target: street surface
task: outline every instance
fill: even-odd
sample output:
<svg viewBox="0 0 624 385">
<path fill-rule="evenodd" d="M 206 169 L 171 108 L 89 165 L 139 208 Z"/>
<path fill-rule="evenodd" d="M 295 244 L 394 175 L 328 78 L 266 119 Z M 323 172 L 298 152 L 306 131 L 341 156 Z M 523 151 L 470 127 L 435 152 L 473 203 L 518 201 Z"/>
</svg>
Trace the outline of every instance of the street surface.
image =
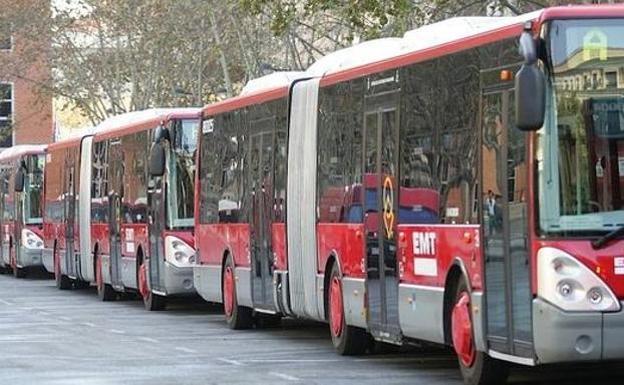
<svg viewBox="0 0 624 385">
<path fill-rule="evenodd" d="M 0 276 L 0 385 L 104 385 L 121 384 L 125 385 L 290 384 L 371 384 L 450 385 L 462 383 L 454 358 L 448 351 L 428 348 L 406 352 L 369 355 L 358 357 L 341 357 L 334 354 L 326 325 L 287 320 L 282 327 L 262 330 L 233 331 L 226 328 L 220 308 L 197 300 L 177 302 L 166 311 L 149 313 L 137 299 L 104 303 L 97 300 L 94 288 L 64 292 L 56 289 L 53 281 L 41 275 L 23 280 L 4 275 Z M 541 368 L 537 370 L 513 369 L 510 384 L 622 384 L 624 380 L 624 363 L 596 366 L 572 366 Z"/>
</svg>

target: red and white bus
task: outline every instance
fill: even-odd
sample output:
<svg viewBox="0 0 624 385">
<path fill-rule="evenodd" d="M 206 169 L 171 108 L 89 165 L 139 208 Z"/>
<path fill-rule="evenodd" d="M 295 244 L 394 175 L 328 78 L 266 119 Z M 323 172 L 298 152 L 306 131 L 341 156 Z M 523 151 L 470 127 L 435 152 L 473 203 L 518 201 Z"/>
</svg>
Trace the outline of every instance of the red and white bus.
<svg viewBox="0 0 624 385">
<path fill-rule="evenodd" d="M 256 81 L 242 95 L 205 107 L 199 143 L 196 202 L 196 246 L 199 258 L 194 275 L 197 291 L 208 301 L 223 302 L 227 321 L 232 328 L 250 327 L 255 318 L 289 316 L 329 322 L 333 344 L 342 355 L 364 352 L 371 334 L 378 341 L 400 344 L 421 340 L 454 346 L 466 384 L 503 383 L 508 361 L 527 365 L 622 359 L 624 330 L 624 188 L 624 5 L 552 8 L 513 18 L 455 18 L 406 33 L 403 38 L 372 41 L 326 56 L 302 74 L 278 74 Z"/>
<path fill-rule="evenodd" d="M 44 160 L 45 145 L 18 145 L 3 151 L 0 155 L 0 237 L 2 245 L 0 263 L 0 271 L 12 271 L 15 277 L 22 278 L 26 276 L 28 268 L 42 267 L 42 215 Z"/>
<path fill-rule="evenodd" d="M 131 113 L 111 118 L 95 128 L 93 133 L 51 144 L 47 156 L 44 227 L 45 249 L 46 258 L 53 261 L 56 283 L 60 289 L 96 284 L 99 297 L 105 301 L 116 299 L 118 293 L 139 291 L 148 310 L 164 309 L 168 297 L 195 294 L 191 265 L 194 261 L 193 237 L 194 173 L 195 150 L 199 123 L 199 109 L 184 109 L 156 109 Z M 158 175 L 151 175 L 148 171 L 150 149 L 154 146 L 163 150 L 163 171 Z"/>
</svg>

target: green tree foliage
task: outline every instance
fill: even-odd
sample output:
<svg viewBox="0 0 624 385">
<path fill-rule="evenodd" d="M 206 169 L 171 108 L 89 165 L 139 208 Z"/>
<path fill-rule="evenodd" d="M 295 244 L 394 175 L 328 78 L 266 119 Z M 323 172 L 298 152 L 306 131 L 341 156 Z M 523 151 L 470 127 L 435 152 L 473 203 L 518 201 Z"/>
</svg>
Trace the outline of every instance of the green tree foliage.
<svg viewBox="0 0 624 385">
<path fill-rule="evenodd" d="M 380 35 L 384 29 L 390 25 L 392 20 L 400 20 L 411 15 L 416 11 L 411 0 L 349 0 L 345 1 L 331 0 L 308 0 L 304 1 L 294 0 L 240 0 L 243 8 L 252 13 L 257 14 L 268 12 L 271 16 L 270 28 L 276 34 L 280 35 L 286 32 L 293 21 L 308 18 L 314 14 L 323 13 L 336 19 L 336 21 L 348 27 L 355 33 L 360 33 L 367 37 L 375 37 Z"/>
<path fill-rule="evenodd" d="M 68 108 L 77 108 L 94 123 L 113 115 L 127 111 L 158 106 L 202 105 L 219 97 L 236 95 L 247 81 L 275 70 L 303 70 L 323 55 L 366 39 L 401 35 L 406 31 L 428 23 L 459 15 L 511 15 L 555 4 L 557 0 L 126 0 L 0 0 L 0 33 L 16 35 L 16 49 L 21 55 L 1 55 L 0 60 L 0 78 L 22 77 L 40 85 L 42 89 L 68 102 Z M 34 62 L 46 60 L 53 69 L 43 78 L 28 72 Z"/>
<path fill-rule="evenodd" d="M 314 15 L 323 14 L 340 22 L 349 29 L 348 37 L 352 39 L 360 36 L 366 39 L 383 36 L 393 36 L 424 24 L 455 16 L 470 15 L 490 16 L 499 15 L 515 15 L 549 6 L 576 3 L 599 2 L 601 1 L 565 0 L 408 0 L 239 0 L 244 10 L 253 14 L 270 14 L 270 29 L 277 35 L 287 34 L 293 25 Z"/>
</svg>

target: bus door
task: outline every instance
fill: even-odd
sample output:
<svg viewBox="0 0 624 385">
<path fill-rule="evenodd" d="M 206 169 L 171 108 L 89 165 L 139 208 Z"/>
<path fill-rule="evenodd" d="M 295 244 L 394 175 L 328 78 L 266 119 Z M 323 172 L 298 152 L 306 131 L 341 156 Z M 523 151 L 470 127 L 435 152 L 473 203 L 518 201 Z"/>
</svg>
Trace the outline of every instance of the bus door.
<svg viewBox="0 0 624 385">
<path fill-rule="evenodd" d="M 0 170 L 0 237 L 0 257 L 7 267 L 10 264 L 8 250 L 7 229 L 7 225 L 5 209 L 6 207 L 6 197 L 7 191 L 9 187 L 9 183 L 7 174 L 6 170 Z M 1 260 L 0 265 L 2 265 Z"/>
<path fill-rule="evenodd" d="M 514 102 L 513 81 L 504 82 L 500 81 L 502 68 L 482 72 L 482 128 L 481 167 L 482 205 L 481 214 L 485 267 L 485 282 L 487 321 L 487 337 L 489 349 L 499 353 L 533 359 L 531 319 L 531 297 L 528 244 L 527 203 L 528 194 L 527 185 L 527 136 L 514 126 Z M 512 68 L 510 73 L 515 73 L 517 68 Z"/>
<path fill-rule="evenodd" d="M 124 192 L 123 180 L 124 170 L 124 160 L 121 142 L 118 138 L 110 141 L 109 150 L 109 170 L 110 182 L 108 195 L 109 199 L 109 235 L 111 285 L 118 290 L 123 289 L 122 277 L 121 244 L 121 228 L 123 209 L 122 205 Z"/>
<path fill-rule="evenodd" d="M 275 306 L 273 299 L 273 273 L 274 263 L 273 259 L 271 226 L 273 219 L 273 186 L 274 128 L 274 117 L 257 121 L 251 123 L 252 130 L 256 132 L 250 136 L 250 169 L 249 182 L 251 197 L 251 211 L 250 242 L 252 269 L 252 299 L 255 308 L 264 309 L 274 311 Z"/>
<path fill-rule="evenodd" d="M 148 187 L 148 227 L 149 249 L 149 262 L 147 266 L 149 270 L 149 288 L 153 291 L 164 294 L 166 289 L 161 281 L 163 278 L 161 273 L 164 269 L 165 258 L 163 233 L 166 225 L 166 213 L 165 180 L 166 176 L 171 171 L 167 170 L 164 176 L 149 176 Z M 155 145 L 165 146 L 165 143 Z"/>
<path fill-rule="evenodd" d="M 402 337 L 399 324 L 398 307 L 397 240 L 397 230 L 399 191 L 397 187 L 399 142 L 399 91 L 389 91 L 366 96 L 365 104 L 363 150 L 363 182 L 364 223 L 367 275 L 366 290 L 368 298 L 367 314 L 369 330 L 374 337 L 390 342 L 400 342 Z"/>
<path fill-rule="evenodd" d="M 75 157 L 74 150 L 67 150 L 65 161 L 65 172 L 63 173 L 64 195 L 65 243 L 65 269 L 61 268 L 62 272 L 71 277 L 77 277 L 77 268 L 75 248 L 76 196 L 76 180 L 75 182 L 76 173 L 74 157 Z"/>
<path fill-rule="evenodd" d="M 16 261 L 16 267 L 21 265 L 21 239 L 21 235 L 24 223 L 24 205 L 25 195 L 27 192 L 29 181 L 27 170 L 23 170 L 24 174 L 24 186 L 22 192 L 13 192 L 15 201 L 15 219 L 13 222 L 13 238 L 14 240 L 13 245 Z M 20 161 L 18 161 L 17 168 L 18 169 L 22 166 Z"/>
</svg>

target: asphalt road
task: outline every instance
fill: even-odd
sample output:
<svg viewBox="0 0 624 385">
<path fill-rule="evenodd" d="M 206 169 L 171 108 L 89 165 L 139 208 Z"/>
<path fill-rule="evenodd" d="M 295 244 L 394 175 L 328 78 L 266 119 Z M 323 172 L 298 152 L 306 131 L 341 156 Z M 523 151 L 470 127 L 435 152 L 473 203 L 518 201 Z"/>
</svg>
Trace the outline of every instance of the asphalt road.
<svg viewBox="0 0 624 385">
<path fill-rule="evenodd" d="M 46 385 L 149 385 L 266 384 L 408 384 L 413 385 L 462 384 L 453 356 L 448 351 L 429 348 L 397 353 L 373 354 L 354 358 L 338 356 L 333 352 L 326 325 L 288 320 L 279 328 L 242 331 L 231 331 L 225 325 L 220 308 L 197 301 L 178 302 L 163 312 L 148 313 L 137 299 L 105 303 L 98 301 L 94 288 L 64 292 L 55 289 L 54 282 L 43 277 L 17 280 L 10 276 L 0 276 L 0 384 L 21 385 L 31 384 Z M 622 384 L 624 379 L 624 363 L 605 366 L 573 366 L 542 368 L 537 370 L 514 369 L 510 382 L 516 384 Z"/>
</svg>

